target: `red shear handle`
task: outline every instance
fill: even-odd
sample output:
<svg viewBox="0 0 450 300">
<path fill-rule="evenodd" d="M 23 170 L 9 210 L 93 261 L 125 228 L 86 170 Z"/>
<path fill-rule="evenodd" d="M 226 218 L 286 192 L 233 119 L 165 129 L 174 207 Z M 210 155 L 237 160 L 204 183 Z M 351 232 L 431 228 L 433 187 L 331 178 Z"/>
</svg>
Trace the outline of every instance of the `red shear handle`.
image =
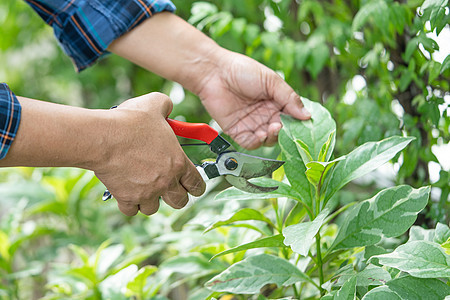
<svg viewBox="0 0 450 300">
<path fill-rule="evenodd" d="M 204 123 L 192 123 L 184 122 L 167 118 L 167 121 L 177 136 L 204 141 L 209 144 L 220 134 L 217 131 L 208 125 Z"/>
</svg>

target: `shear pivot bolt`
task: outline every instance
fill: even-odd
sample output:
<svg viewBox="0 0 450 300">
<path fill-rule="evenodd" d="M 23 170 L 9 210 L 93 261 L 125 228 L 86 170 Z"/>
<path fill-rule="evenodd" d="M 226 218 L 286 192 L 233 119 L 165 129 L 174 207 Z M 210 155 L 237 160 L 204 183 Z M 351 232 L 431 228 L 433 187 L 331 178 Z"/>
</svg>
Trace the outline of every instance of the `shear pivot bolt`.
<svg viewBox="0 0 450 300">
<path fill-rule="evenodd" d="M 234 170 L 238 167 L 238 163 L 236 159 L 232 157 L 230 158 L 228 158 L 225 162 L 225 167 L 229 170 Z"/>
</svg>

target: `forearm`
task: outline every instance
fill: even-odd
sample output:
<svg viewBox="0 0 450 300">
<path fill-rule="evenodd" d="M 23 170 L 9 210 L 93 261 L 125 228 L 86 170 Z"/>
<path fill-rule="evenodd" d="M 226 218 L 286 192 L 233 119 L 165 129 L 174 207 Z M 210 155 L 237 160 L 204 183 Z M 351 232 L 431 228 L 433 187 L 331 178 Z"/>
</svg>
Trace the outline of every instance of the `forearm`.
<svg viewBox="0 0 450 300">
<path fill-rule="evenodd" d="M 171 13 L 164 12 L 159 13 L 145 21 L 140 25 L 116 40 L 109 46 L 108 50 L 133 62 L 163 77 L 180 83 L 185 87 L 194 92 L 198 92 L 202 85 L 202 81 L 206 74 L 217 67 L 218 58 L 224 49 L 220 47 L 211 39 L 185 21 Z"/>
<path fill-rule="evenodd" d="M 22 107 L 22 114 L 19 128 L 15 139 L 6 157 L 0 161 L 0 167 L 13 166 L 48 167 L 77 167 L 91 169 L 99 158 L 105 133 L 108 129 L 108 121 L 106 111 L 84 109 L 18 97 L 20 103 Z"/>
</svg>

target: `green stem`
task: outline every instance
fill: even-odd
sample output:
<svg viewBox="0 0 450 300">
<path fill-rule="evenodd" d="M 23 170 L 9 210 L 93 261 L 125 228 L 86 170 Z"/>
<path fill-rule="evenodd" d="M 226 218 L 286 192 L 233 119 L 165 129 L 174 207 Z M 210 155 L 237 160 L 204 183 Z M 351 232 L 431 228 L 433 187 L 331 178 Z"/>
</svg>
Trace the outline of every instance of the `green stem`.
<svg viewBox="0 0 450 300">
<path fill-rule="evenodd" d="M 316 193 L 315 210 L 316 214 L 315 216 L 319 215 L 320 211 L 320 192 L 318 188 L 316 191 Z"/>
<path fill-rule="evenodd" d="M 282 221 L 280 217 L 279 212 L 278 199 L 276 198 L 275 197 L 272 201 L 272 205 L 275 212 L 276 218 L 276 228 L 275 228 L 280 234 L 282 231 Z"/>
<path fill-rule="evenodd" d="M 327 218 L 324 222 L 324 224 L 326 224 L 333 219 L 338 215 L 349 208 L 356 204 L 358 202 L 352 202 L 342 207 L 338 210 L 328 217 Z"/>
<path fill-rule="evenodd" d="M 292 285 L 294 293 L 296 299 L 300 299 L 300 295 L 296 287 L 296 284 L 295 283 Z"/>
<path fill-rule="evenodd" d="M 317 233 L 316 237 L 316 241 L 317 259 L 317 264 L 319 271 L 319 276 L 320 284 L 319 288 L 321 296 L 323 296 L 325 292 L 325 291 L 322 287 L 322 286 L 324 283 L 323 267 L 321 251 L 321 245 L 320 240 L 321 242 L 320 233 Z"/>
</svg>

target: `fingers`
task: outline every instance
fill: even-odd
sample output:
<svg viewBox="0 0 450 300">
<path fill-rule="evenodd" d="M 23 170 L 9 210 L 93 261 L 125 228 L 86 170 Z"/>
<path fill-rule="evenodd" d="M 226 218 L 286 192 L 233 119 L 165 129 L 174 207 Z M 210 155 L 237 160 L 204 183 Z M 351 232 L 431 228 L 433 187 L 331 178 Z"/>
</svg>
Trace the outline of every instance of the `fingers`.
<svg viewBox="0 0 450 300">
<path fill-rule="evenodd" d="M 282 127 L 281 123 L 277 122 L 270 124 L 267 131 L 267 139 L 266 139 L 264 144 L 267 146 L 272 146 L 275 144 L 276 144 L 278 138 L 278 134 Z"/>
<path fill-rule="evenodd" d="M 185 189 L 178 181 L 174 180 L 171 184 L 169 189 L 162 195 L 163 200 L 169 205 L 173 208 L 178 209 L 182 208 L 186 205 L 188 201 L 188 197 L 187 192 Z"/>
<path fill-rule="evenodd" d="M 117 201 L 119 210 L 124 214 L 128 216 L 132 216 L 136 215 L 139 209 L 137 205 L 123 201 Z"/>
<path fill-rule="evenodd" d="M 187 192 L 194 196 L 200 196 L 205 192 L 206 186 L 206 185 L 201 176 L 193 164 L 189 162 L 188 168 L 184 175 L 180 178 L 180 182 L 181 184 Z"/>
<path fill-rule="evenodd" d="M 159 197 L 154 198 L 156 199 L 150 199 L 146 201 L 144 201 L 139 205 L 139 209 L 143 214 L 147 215 L 151 215 L 157 212 L 160 206 Z"/>
<path fill-rule="evenodd" d="M 311 115 L 309 111 L 305 108 L 301 100 L 301 98 L 284 80 L 275 73 L 271 76 L 271 84 L 268 86 L 272 88 L 269 90 L 269 94 L 272 95 L 273 99 L 280 104 L 283 109 L 282 112 L 290 115 L 298 119 L 302 120 L 306 120 L 310 119 Z"/>
<path fill-rule="evenodd" d="M 259 148 L 261 146 L 272 146 L 277 143 L 278 138 L 278 134 L 282 127 L 281 123 L 278 121 L 272 121 L 269 125 L 265 125 L 265 124 L 256 130 L 245 130 L 237 131 L 239 134 L 231 136 L 238 144 L 246 149 L 251 150 Z M 229 132 L 233 134 L 233 131 Z"/>
<path fill-rule="evenodd" d="M 263 143 L 265 139 L 265 135 L 262 131 L 258 133 L 258 135 L 254 133 L 251 131 L 241 131 L 243 132 L 239 132 L 236 136 L 232 136 L 233 140 L 234 140 L 242 147 L 248 150 L 251 150 L 259 148 Z"/>
</svg>

